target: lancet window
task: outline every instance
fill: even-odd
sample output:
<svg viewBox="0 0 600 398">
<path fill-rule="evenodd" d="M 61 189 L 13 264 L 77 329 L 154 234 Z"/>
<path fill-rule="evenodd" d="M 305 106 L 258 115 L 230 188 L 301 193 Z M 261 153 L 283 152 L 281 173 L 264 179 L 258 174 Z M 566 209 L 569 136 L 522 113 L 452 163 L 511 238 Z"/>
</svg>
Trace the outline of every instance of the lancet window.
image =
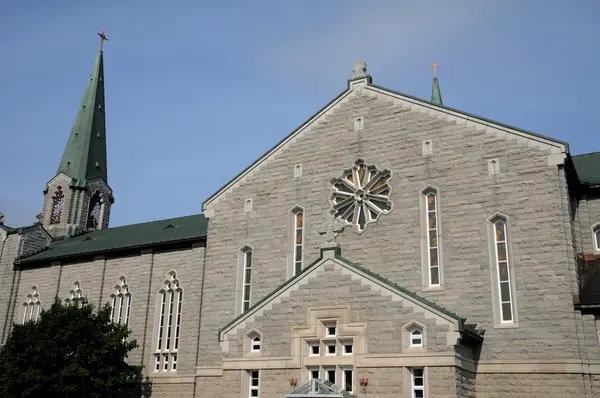
<svg viewBox="0 0 600 398">
<path fill-rule="evenodd" d="M 176 371 L 180 336 L 183 295 L 183 290 L 178 279 L 175 271 L 171 269 L 163 283 L 163 287 L 159 290 L 157 300 L 159 308 L 158 325 L 156 339 L 155 362 L 154 371 Z"/>
<path fill-rule="evenodd" d="M 86 224 L 88 229 L 100 229 L 101 207 L 101 198 L 100 194 L 97 190 L 92 196 L 89 203 L 88 211 L 87 224 Z"/>
<path fill-rule="evenodd" d="M 438 222 L 437 199 L 436 192 L 431 191 L 425 194 L 426 208 L 427 242 L 428 270 L 429 286 L 440 286 L 440 269 L 439 258 L 438 235 Z"/>
<path fill-rule="evenodd" d="M 125 325 L 128 325 L 131 307 L 131 295 L 127 281 L 125 276 L 121 276 L 118 280 L 118 283 L 114 287 L 114 291 L 111 295 L 111 302 L 112 306 L 111 319 L 114 323 Z"/>
<path fill-rule="evenodd" d="M 39 295 L 37 286 L 33 285 L 30 289 L 30 293 L 26 297 L 26 299 L 23 304 L 24 311 L 22 323 L 30 321 L 37 321 L 39 317 L 41 310 L 42 304 L 40 300 L 40 295 Z"/>
<path fill-rule="evenodd" d="M 497 280 L 501 323 L 510 323 L 514 322 L 514 314 L 511 273 L 511 265 L 509 259 L 509 247 L 507 237 L 507 224 L 505 219 L 497 217 L 492 223 L 494 240 L 494 254 L 496 266 L 496 274 Z"/>
<path fill-rule="evenodd" d="M 242 313 L 248 310 L 250 306 L 251 302 L 251 294 L 252 272 L 252 249 L 247 248 L 242 251 L 243 271 L 242 306 Z"/>
<path fill-rule="evenodd" d="M 60 223 L 64 205 L 64 198 L 65 196 L 61 186 L 58 186 L 55 193 L 52 197 L 52 206 L 50 218 L 50 224 L 58 224 Z"/>
<path fill-rule="evenodd" d="M 292 212 L 293 216 L 293 234 L 294 240 L 292 249 L 293 251 L 294 275 L 300 273 L 302 269 L 303 258 L 304 254 L 304 212 L 299 207 Z"/>
</svg>

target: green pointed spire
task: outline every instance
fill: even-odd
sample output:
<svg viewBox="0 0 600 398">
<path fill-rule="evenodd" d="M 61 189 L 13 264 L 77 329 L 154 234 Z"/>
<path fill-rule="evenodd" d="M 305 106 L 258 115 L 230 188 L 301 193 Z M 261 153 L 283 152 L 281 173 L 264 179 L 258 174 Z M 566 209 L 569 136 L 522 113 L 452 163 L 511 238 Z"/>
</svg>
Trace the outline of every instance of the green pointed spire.
<svg viewBox="0 0 600 398">
<path fill-rule="evenodd" d="M 103 51 L 99 50 L 88 83 L 59 166 L 57 173 L 63 173 L 72 178 L 79 180 L 77 185 L 85 184 L 86 180 L 101 178 L 107 183 L 107 167 L 106 144 L 104 85 L 103 64 Z"/>
<path fill-rule="evenodd" d="M 438 78 L 434 76 L 433 81 L 432 91 L 431 98 L 431 102 L 437 105 L 442 106 L 443 104 L 440 90 L 439 85 Z"/>
</svg>

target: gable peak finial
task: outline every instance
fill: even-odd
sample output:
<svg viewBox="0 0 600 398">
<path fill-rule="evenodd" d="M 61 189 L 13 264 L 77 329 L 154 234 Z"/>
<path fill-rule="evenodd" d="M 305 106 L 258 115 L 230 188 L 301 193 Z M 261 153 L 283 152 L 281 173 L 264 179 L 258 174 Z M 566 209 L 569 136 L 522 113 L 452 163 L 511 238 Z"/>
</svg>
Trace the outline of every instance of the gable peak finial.
<svg viewBox="0 0 600 398">
<path fill-rule="evenodd" d="M 98 33 L 97 33 L 100 37 L 101 42 L 100 43 L 100 47 L 99 51 L 102 51 L 103 49 L 103 43 L 104 41 L 108 41 L 107 36 L 106 37 L 105 33 L 103 28 L 102 31 Z"/>
<path fill-rule="evenodd" d="M 365 61 L 359 60 L 354 63 L 353 69 L 353 73 L 352 77 L 353 79 L 357 78 L 366 77 L 367 65 Z"/>
</svg>

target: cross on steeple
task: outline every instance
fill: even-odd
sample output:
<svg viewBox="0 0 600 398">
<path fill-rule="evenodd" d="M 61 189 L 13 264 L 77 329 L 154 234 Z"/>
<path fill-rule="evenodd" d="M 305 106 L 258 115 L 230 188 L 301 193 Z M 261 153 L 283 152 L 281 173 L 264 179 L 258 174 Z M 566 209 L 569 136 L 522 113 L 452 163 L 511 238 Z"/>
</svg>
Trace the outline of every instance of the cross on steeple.
<svg viewBox="0 0 600 398">
<path fill-rule="evenodd" d="M 100 37 L 101 38 L 100 51 L 102 51 L 103 47 L 103 42 L 108 40 L 104 32 L 104 30 L 101 31 L 103 32 L 97 33 Z"/>
<path fill-rule="evenodd" d="M 429 66 L 429 68 L 433 68 L 434 76 L 434 78 L 437 77 L 436 70 L 438 66 L 442 66 L 439 64 L 438 65 L 434 59 L 433 64 L 434 65 Z"/>
</svg>

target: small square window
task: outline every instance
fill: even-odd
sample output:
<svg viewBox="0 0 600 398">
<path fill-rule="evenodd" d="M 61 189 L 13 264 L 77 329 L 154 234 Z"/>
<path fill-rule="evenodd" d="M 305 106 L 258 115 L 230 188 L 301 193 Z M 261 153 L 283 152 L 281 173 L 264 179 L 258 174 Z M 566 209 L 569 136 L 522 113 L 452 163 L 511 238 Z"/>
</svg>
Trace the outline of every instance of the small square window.
<svg viewBox="0 0 600 398">
<path fill-rule="evenodd" d="M 331 336 L 336 336 L 336 328 L 337 330 L 336 324 L 326 324 L 326 336 L 330 337 Z"/>
<path fill-rule="evenodd" d="M 311 344 L 309 348 L 310 349 L 309 354 L 315 356 L 316 356 L 320 354 L 320 347 L 318 343 L 316 344 Z"/>
<path fill-rule="evenodd" d="M 353 344 L 344 344 L 344 353 L 347 354 L 352 354 L 353 352 Z"/>
<path fill-rule="evenodd" d="M 310 369 L 309 372 L 309 378 L 312 379 L 318 379 L 319 377 L 319 370 L 317 369 Z"/>
<path fill-rule="evenodd" d="M 336 353 L 336 344 L 328 344 L 326 345 L 327 349 L 327 355 L 335 355 Z"/>
</svg>

